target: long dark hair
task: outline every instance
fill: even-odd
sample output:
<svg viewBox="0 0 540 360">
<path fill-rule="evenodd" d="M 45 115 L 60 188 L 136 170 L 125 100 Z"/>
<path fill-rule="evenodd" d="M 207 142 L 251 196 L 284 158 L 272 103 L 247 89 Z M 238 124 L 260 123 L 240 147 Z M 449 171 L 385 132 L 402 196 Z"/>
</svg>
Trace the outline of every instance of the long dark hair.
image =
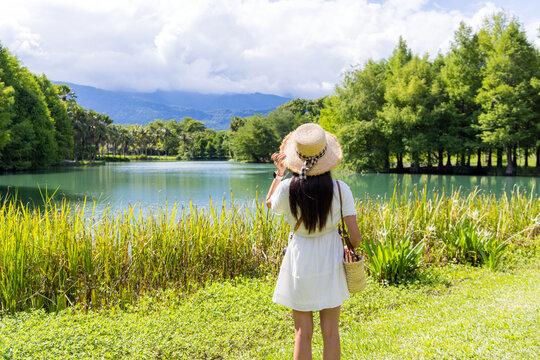
<svg viewBox="0 0 540 360">
<path fill-rule="evenodd" d="M 318 226 L 321 231 L 326 223 L 331 206 L 333 197 L 333 180 L 329 171 L 320 175 L 312 176 L 307 176 L 306 180 L 301 180 L 298 174 L 294 173 L 290 182 L 289 195 L 289 203 L 292 215 L 297 219 L 302 215 L 302 222 L 307 229 L 309 233 L 315 232 Z"/>
</svg>

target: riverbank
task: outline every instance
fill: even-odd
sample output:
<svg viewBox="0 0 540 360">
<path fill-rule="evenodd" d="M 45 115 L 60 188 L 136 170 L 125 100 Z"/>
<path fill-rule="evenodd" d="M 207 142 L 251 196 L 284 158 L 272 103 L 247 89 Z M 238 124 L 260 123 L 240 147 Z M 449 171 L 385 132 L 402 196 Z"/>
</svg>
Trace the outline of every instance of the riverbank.
<svg viewBox="0 0 540 360">
<path fill-rule="evenodd" d="M 86 311 L 80 308 L 72 308 L 56 313 L 47 313 L 42 310 L 5 315 L 0 320 L 0 354 L 9 359 L 35 358 L 78 359 L 103 358 L 245 359 L 286 359 L 292 357 L 294 343 L 292 318 L 289 310 L 271 302 L 275 277 L 210 282 L 188 296 L 173 290 L 156 293 L 125 309 L 115 307 Z M 452 358 L 485 359 L 537 359 L 540 354 L 540 317 L 538 311 L 538 300 L 540 296 L 540 253 L 530 249 L 513 253 L 499 271 L 460 265 L 425 268 L 417 281 L 406 286 L 384 286 L 370 279 L 366 291 L 345 302 L 342 311 L 340 326 L 343 359 L 412 359 L 427 358 L 448 359 Z M 316 316 L 314 340 L 314 358 L 322 358 L 322 340 Z"/>
<path fill-rule="evenodd" d="M 505 172 L 507 167 L 487 167 L 465 166 L 456 166 L 439 168 L 431 166 L 432 167 L 417 167 L 419 168 L 406 167 L 402 169 L 392 168 L 384 173 L 403 174 L 417 174 L 440 175 L 464 175 L 468 176 L 472 175 L 483 176 L 508 176 Z M 540 177 L 540 167 L 532 166 L 525 167 L 521 165 L 520 167 L 516 167 L 514 176 L 536 177 Z"/>
</svg>

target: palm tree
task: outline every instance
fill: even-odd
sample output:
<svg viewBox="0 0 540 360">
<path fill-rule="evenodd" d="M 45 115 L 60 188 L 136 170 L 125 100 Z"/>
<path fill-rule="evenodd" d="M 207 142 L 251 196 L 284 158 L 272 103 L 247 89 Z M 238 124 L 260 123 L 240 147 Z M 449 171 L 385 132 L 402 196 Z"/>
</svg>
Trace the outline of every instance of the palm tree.
<svg viewBox="0 0 540 360">
<path fill-rule="evenodd" d="M 81 159 L 84 160 L 84 149 L 87 139 L 89 135 L 89 128 L 87 118 L 87 113 L 85 109 L 75 104 L 69 108 L 68 113 L 71 119 L 73 127 L 75 131 L 74 138 L 74 161 L 78 161 L 77 154 L 77 150 L 78 144 L 81 151 Z"/>
</svg>

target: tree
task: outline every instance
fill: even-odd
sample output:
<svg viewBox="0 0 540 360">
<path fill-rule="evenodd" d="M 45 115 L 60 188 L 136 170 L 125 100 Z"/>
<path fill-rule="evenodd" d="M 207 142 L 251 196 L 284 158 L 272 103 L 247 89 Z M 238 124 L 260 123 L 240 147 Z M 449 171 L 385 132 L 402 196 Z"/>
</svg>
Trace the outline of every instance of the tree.
<svg viewBox="0 0 540 360">
<path fill-rule="evenodd" d="M 241 127 L 245 124 L 245 118 L 243 118 L 239 116 L 234 116 L 231 120 L 229 128 L 231 132 L 236 132 Z"/>
<path fill-rule="evenodd" d="M 382 140 L 381 125 L 376 114 L 382 109 L 384 102 L 386 67 L 385 61 L 377 62 L 370 60 L 363 67 L 346 72 L 342 85 L 336 88 L 336 94 L 325 99 L 325 107 L 321 109 L 320 124 L 326 130 L 336 133 L 341 143 L 350 149 L 344 152 L 343 166 L 357 171 L 368 169 L 384 170 L 389 168 L 387 141 L 372 141 L 376 139 Z M 351 138 L 350 134 L 355 134 L 359 138 Z M 382 158 L 379 154 L 386 154 Z"/>
<path fill-rule="evenodd" d="M 277 151 L 279 147 L 279 142 L 274 131 L 262 115 L 256 115 L 251 117 L 246 118 L 246 122 L 244 126 L 240 127 L 236 133 L 233 133 L 232 145 L 235 156 L 238 159 L 260 162 L 264 160 L 268 160 L 273 152 Z"/>
<path fill-rule="evenodd" d="M 68 95 L 60 94 L 58 91 L 59 88 L 52 84 L 44 74 L 39 77 L 35 77 L 45 97 L 47 107 L 51 115 L 54 124 L 55 132 L 55 139 L 57 146 L 57 156 L 56 161 L 71 158 L 73 150 L 74 134 L 73 129 L 66 106 L 62 102 L 62 98 Z M 62 86 L 60 89 L 65 90 Z"/>
<path fill-rule="evenodd" d="M 481 149 L 483 145 L 477 135 L 478 116 L 481 108 L 476 100 L 476 95 L 482 84 L 482 74 L 484 59 L 480 50 L 478 40 L 478 35 L 473 33 L 471 28 L 461 23 L 459 29 L 455 32 L 454 39 L 449 52 L 444 60 L 444 64 L 440 71 L 440 79 L 447 98 L 442 100 L 438 109 L 440 111 L 444 110 L 439 123 L 445 131 L 441 136 L 440 148 L 445 148 L 449 155 L 462 153 L 462 159 L 468 149 L 477 149 L 478 155 L 478 165 L 481 166 Z"/>
<path fill-rule="evenodd" d="M 203 122 L 193 119 L 190 117 L 186 117 L 179 123 L 180 133 L 179 137 L 180 139 L 180 145 L 178 149 L 178 156 L 184 159 L 191 159 L 198 158 L 199 154 L 198 150 L 197 145 L 200 145 L 199 139 L 201 138 L 201 134 L 206 130 L 206 128 Z"/>
<path fill-rule="evenodd" d="M 85 109 L 75 104 L 69 108 L 69 113 L 74 131 L 74 138 L 73 153 L 74 161 L 77 161 L 79 152 L 83 161 L 84 157 L 85 144 L 87 143 L 89 136 L 89 131 L 90 133 L 87 116 L 87 113 Z"/>
<path fill-rule="evenodd" d="M 382 124 L 382 130 L 388 142 L 389 150 L 396 154 L 398 171 L 403 168 L 403 157 L 406 152 L 410 152 L 412 159 L 412 166 L 414 170 L 420 166 L 421 154 L 432 151 L 435 138 L 432 113 L 434 102 L 431 90 L 433 79 L 432 66 L 426 56 L 421 59 L 416 55 L 406 63 L 398 66 L 396 59 L 409 59 L 409 56 L 402 57 L 403 48 L 401 43 L 392 59 L 390 59 L 389 64 L 395 64 L 390 69 L 390 76 L 386 85 L 385 98 L 386 102 L 379 114 Z"/>
<path fill-rule="evenodd" d="M 291 112 L 295 117 L 297 116 L 302 118 L 305 117 L 307 118 L 304 123 L 309 122 L 318 122 L 320 115 L 321 110 L 324 106 L 325 97 L 322 97 L 315 100 L 303 99 L 298 98 L 290 101 L 278 107 L 276 110 L 280 110 L 287 111 Z"/>
<path fill-rule="evenodd" d="M 328 131 L 337 132 L 340 126 L 346 125 L 358 121 L 374 121 L 377 117 L 377 112 L 381 110 L 384 103 L 386 65 L 385 61 L 377 62 L 370 60 L 362 68 L 358 68 L 347 72 L 341 85 L 336 88 L 336 95 L 326 98 L 324 103 L 325 107 L 321 110 L 320 125 Z"/>
<path fill-rule="evenodd" d="M 9 131 L 9 126 L 11 122 L 11 118 L 13 117 L 14 91 L 12 87 L 6 86 L 1 80 L 2 71 L 0 68 L 0 151 L 7 145 L 10 140 Z M 0 154 L 0 162 L 1 160 L 1 152 Z"/>
<path fill-rule="evenodd" d="M 477 100 L 483 111 L 479 118 L 480 135 L 483 141 L 493 147 L 500 147 L 506 150 L 508 164 L 506 171 L 507 176 L 515 174 L 515 165 L 513 157 L 513 149 L 521 143 L 528 141 L 531 133 L 535 134 L 538 116 L 535 112 L 535 102 L 538 95 L 531 80 L 538 72 L 539 65 L 537 53 L 534 48 L 528 41 L 518 22 L 514 20 L 509 21 L 502 12 L 487 20 L 479 35 L 481 47 L 487 57 L 482 86 L 477 96 Z"/>
<path fill-rule="evenodd" d="M 2 79 L 4 86 L 13 88 L 13 109 L 9 131 L 10 140 L 4 147 L 0 168 L 15 169 L 46 166 L 55 161 L 57 147 L 54 135 L 54 125 L 47 107 L 44 95 L 32 74 L 13 57 L 6 48 L 0 45 L 0 69 L 2 69 Z"/>
</svg>

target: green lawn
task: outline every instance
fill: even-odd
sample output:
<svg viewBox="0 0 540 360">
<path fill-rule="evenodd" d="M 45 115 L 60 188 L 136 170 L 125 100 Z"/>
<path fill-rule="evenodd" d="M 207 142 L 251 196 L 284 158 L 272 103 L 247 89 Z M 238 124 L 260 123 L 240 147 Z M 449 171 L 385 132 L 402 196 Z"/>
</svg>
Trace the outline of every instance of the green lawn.
<svg viewBox="0 0 540 360">
<path fill-rule="evenodd" d="M 214 282 L 186 297 L 172 292 L 156 294 L 127 309 L 111 308 L 88 312 L 76 308 L 49 314 L 42 311 L 20 312 L 13 315 L 4 315 L 0 321 L 0 355 L 8 359 L 117 358 L 240 359 L 292 359 L 293 329 L 290 311 L 271 302 L 274 279 L 269 277 L 261 279 L 241 279 L 230 282 Z M 400 287 L 384 286 L 371 282 L 364 293 L 355 296 L 344 305 L 341 320 L 341 328 L 343 359 L 538 359 L 540 355 L 540 254 L 519 256 L 503 270 L 495 272 L 486 269 L 457 265 L 425 269 L 415 283 Z M 322 359 L 322 340 L 318 328 L 314 338 L 314 359 Z"/>
</svg>

